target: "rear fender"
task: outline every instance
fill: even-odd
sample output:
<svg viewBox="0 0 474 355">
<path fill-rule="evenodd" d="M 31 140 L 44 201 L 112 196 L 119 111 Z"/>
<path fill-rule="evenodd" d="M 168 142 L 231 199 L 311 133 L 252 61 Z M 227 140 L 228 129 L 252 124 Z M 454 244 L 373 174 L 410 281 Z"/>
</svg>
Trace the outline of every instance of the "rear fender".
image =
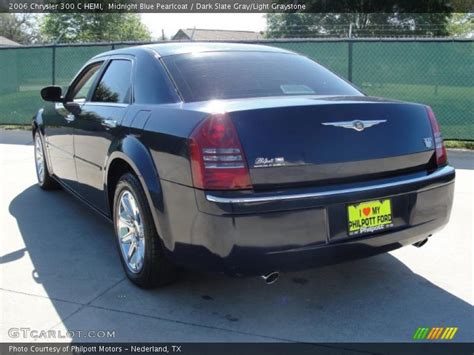
<svg viewBox="0 0 474 355">
<path fill-rule="evenodd" d="M 154 221 L 156 229 L 165 245 L 170 245 L 171 241 L 166 240 L 166 235 L 170 235 L 166 231 L 163 225 L 164 217 L 164 208 L 162 190 L 157 170 L 154 164 L 151 156 L 147 148 L 134 136 L 128 135 L 117 141 L 112 144 L 109 151 L 108 159 L 104 173 L 104 184 L 107 201 L 114 198 L 108 195 L 108 190 L 107 181 L 109 169 L 112 164 L 116 159 L 120 159 L 124 161 L 131 167 L 138 178 L 144 190 Z M 113 211 L 110 211 L 110 214 L 113 218 Z"/>
</svg>

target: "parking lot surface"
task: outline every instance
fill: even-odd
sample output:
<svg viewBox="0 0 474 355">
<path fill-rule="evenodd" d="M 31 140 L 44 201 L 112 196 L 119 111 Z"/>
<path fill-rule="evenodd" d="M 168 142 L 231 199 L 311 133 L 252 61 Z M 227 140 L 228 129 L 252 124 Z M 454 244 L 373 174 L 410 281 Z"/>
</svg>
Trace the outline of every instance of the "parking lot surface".
<svg viewBox="0 0 474 355">
<path fill-rule="evenodd" d="M 38 338 L 39 341 L 69 341 L 71 335 L 75 341 L 120 341 L 191 342 L 208 341 L 225 342 L 314 341 L 333 342 L 410 341 L 417 327 L 459 327 L 453 341 L 473 342 L 473 223 L 474 153 L 449 151 L 450 162 L 457 168 L 454 206 L 449 226 L 435 234 L 423 248 L 408 247 L 386 254 L 365 259 L 303 272 L 282 274 L 278 283 L 267 285 L 259 278 L 232 278 L 184 272 L 177 283 L 162 289 L 144 290 L 135 287 L 124 277 L 114 243 L 112 226 L 99 216 L 64 191 L 44 192 L 36 184 L 30 132 L 0 131 L 0 225 L 1 229 L 0 258 L 0 341 L 33 341 L 37 334 L 32 331 L 58 330 L 50 333 L 62 338 Z M 25 328 L 31 331 L 14 332 L 18 328 Z M 101 331 L 109 333 L 109 339 Z"/>
</svg>

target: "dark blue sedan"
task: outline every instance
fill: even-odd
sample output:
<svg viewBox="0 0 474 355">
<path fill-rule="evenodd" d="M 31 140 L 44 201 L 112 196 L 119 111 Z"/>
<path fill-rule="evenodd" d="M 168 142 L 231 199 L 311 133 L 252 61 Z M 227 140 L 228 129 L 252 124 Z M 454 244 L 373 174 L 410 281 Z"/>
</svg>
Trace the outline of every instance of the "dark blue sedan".
<svg viewBox="0 0 474 355">
<path fill-rule="evenodd" d="M 54 86 L 44 88 L 40 94 L 49 104 L 37 112 L 32 125 L 35 144 L 35 158 L 38 183 L 45 190 L 62 187 L 114 223 L 119 254 L 125 271 L 130 280 L 143 287 L 162 285 L 173 280 L 179 267 L 236 275 L 262 275 L 268 284 L 277 280 L 280 271 L 299 270 L 389 251 L 405 245 L 422 246 L 432 234 L 448 222 L 452 206 L 455 172 L 447 163 L 446 152 L 436 118 L 428 106 L 366 96 L 352 85 L 306 57 L 277 48 L 253 45 L 216 43 L 169 43 L 129 48 L 103 53 L 88 61 L 65 92 Z"/>
</svg>

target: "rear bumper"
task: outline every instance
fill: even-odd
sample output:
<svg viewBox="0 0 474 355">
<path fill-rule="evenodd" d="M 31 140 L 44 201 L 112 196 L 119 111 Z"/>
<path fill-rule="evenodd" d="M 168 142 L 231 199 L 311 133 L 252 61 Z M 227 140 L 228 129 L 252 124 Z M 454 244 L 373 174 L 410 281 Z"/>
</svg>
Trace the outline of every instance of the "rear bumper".
<svg viewBox="0 0 474 355">
<path fill-rule="evenodd" d="M 453 199 L 455 172 L 453 168 L 447 166 L 430 174 L 420 173 L 368 183 L 345 186 L 280 191 L 276 193 L 208 193 L 168 182 L 162 181 L 163 191 L 167 213 L 161 232 L 170 258 L 179 265 L 208 272 L 221 272 L 240 275 L 257 275 L 277 270 L 281 271 L 300 270 L 386 252 L 424 239 L 445 225 L 449 219 Z M 367 236 L 351 237 L 347 236 L 347 204 L 382 198 L 391 198 L 397 222 L 393 229 Z"/>
</svg>

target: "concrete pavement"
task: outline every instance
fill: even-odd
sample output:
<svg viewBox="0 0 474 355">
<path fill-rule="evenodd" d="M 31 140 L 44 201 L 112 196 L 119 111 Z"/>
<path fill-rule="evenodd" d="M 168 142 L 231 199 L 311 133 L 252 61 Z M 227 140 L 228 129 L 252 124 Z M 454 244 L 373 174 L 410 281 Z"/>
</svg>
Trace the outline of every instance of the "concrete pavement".
<svg viewBox="0 0 474 355">
<path fill-rule="evenodd" d="M 65 335 L 68 330 L 77 341 L 215 341 L 219 342 L 314 341 L 337 342 L 394 341 L 407 342 L 418 327 L 438 327 L 455 326 L 459 328 L 454 341 L 473 341 L 473 266 L 472 262 L 474 154 L 470 152 L 449 152 L 450 163 L 458 168 L 453 212 L 450 224 L 421 248 L 408 247 L 384 255 L 309 271 L 283 274 L 276 284 L 266 285 L 258 278 L 239 279 L 185 272 L 177 283 L 166 288 L 148 291 L 135 287 L 124 277 L 114 244 L 112 226 L 64 191 L 44 192 L 36 186 L 30 132 L 0 132 L 0 224 L 1 228 L 0 259 L 0 341 L 27 341 L 35 338 L 30 334 L 13 338 L 12 328 L 29 328 L 33 330 L 58 330 L 57 335 Z M 114 331 L 114 337 L 106 338 L 97 336 L 83 337 L 83 331 Z"/>
</svg>

